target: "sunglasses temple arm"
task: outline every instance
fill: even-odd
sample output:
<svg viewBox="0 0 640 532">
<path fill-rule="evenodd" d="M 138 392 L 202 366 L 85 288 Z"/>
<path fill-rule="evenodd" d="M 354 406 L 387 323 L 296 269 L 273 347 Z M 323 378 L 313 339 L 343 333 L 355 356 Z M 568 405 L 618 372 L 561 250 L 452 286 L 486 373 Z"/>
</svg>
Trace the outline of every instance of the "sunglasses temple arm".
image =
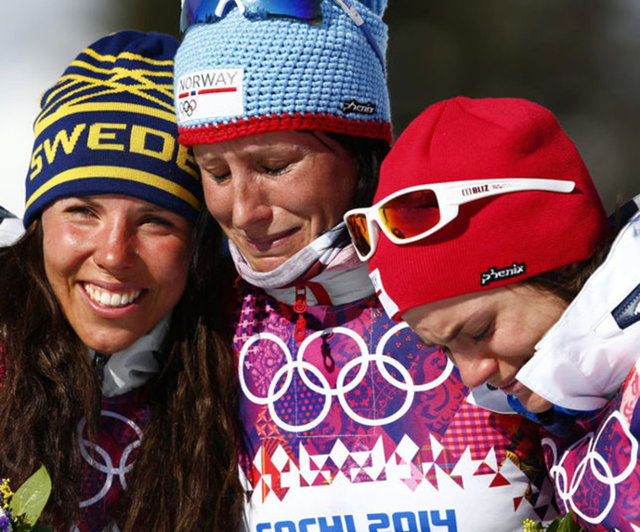
<svg viewBox="0 0 640 532">
<path fill-rule="evenodd" d="M 473 201 L 497 195 L 506 194 L 514 192 L 529 191 L 541 191 L 567 193 L 572 192 L 575 187 L 575 183 L 570 181 L 558 181 L 560 180 L 544 185 L 545 184 L 535 185 L 529 184 L 515 185 L 511 185 L 506 188 L 498 188 L 481 192 L 471 192 L 465 195 L 463 190 L 471 188 L 467 185 L 455 189 L 456 199 L 456 203 L 460 205 Z"/>
<path fill-rule="evenodd" d="M 225 11 L 226 7 L 229 3 L 234 2 L 243 15 L 245 11 L 245 7 L 241 0 L 220 0 L 215 10 L 215 15 L 220 18 L 222 17 Z"/>
<path fill-rule="evenodd" d="M 359 27 L 377 56 L 381 64 L 383 72 L 386 74 L 386 69 L 384 55 L 377 44 L 366 25 L 366 22 L 351 3 L 350 0 L 334 0 L 334 2 L 340 6 L 351 19 L 357 27 Z"/>
</svg>

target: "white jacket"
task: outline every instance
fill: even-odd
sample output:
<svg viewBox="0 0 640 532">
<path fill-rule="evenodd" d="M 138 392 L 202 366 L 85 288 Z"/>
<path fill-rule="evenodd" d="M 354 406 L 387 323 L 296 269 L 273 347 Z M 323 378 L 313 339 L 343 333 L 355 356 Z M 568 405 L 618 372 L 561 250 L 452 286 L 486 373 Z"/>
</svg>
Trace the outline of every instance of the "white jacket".
<svg viewBox="0 0 640 532">
<path fill-rule="evenodd" d="M 22 220 L 14 216 L 0 206 L 0 246 L 4 246 L 9 245 L 16 241 L 20 237 L 24 231 Z"/>
<path fill-rule="evenodd" d="M 640 211 L 636 213 L 617 236 L 606 259 L 588 280 L 583 288 L 558 321 L 537 344 L 535 355 L 517 374 L 517 379 L 533 391 L 558 406 L 576 410 L 594 410 L 602 407 L 623 382 L 640 356 Z M 640 206 L 640 195 L 633 200 Z"/>
</svg>

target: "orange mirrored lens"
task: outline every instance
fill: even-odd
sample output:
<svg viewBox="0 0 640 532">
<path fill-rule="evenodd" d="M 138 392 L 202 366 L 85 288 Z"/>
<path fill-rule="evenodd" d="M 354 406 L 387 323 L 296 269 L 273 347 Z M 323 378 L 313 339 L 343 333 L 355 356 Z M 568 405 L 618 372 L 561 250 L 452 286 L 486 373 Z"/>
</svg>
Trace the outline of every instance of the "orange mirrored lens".
<svg viewBox="0 0 640 532">
<path fill-rule="evenodd" d="M 423 190 L 403 194 L 383 204 L 380 208 L 380 214 L 383 222 L 392 234 L 401 239 L 407 239 L 425 232 L 437 225 L 440 220 L 440 211 L 435 193 L 430 190 Z"/>
<path fill-rule="evenodd" d="M 346 222 L 354 245 L 362 256 L 366 256 L 369 252 L 371 248 L 370 239 L 365 214 L 352 214 L 347 217 Z"/>
</svg>

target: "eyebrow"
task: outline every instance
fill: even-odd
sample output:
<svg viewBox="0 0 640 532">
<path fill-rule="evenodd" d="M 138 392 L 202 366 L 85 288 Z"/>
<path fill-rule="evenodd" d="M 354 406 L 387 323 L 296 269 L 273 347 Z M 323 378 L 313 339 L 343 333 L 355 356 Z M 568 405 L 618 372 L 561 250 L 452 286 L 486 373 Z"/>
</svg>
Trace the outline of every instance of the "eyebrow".
<svg viewBox="0 0 640 532">
<path fill-rule="evenodd" d="M 138 211 L 142 213 L 175 212 L 167 208 L 156 204 L 150 201 L 146 200 L 142 200 L 146 204 L 141 205 Z M 94 199 L 95 196 L 104 196 L 101 194 L 97 194 L 92 196 L 74 196 L 68 198 L 76 199 L 85 203 L 92 206 L 96 206 L 100 205 L 100 199 Z M 125 194 L 113 193 L 119 195 L 129 196 L 135 199 L 142 199 L 135 196 L 130 196 L 129 194 Z"/>
<path fill-rule="evenodd" d="M 154 204 L 150 202 L 149 201 L 149 205 L 146 205 L 140 208 L 140 212 L 173 212 L 171 209 Z"/>
<path fill-rule="evenodd" d="M 455 339 L 459 334 L 463 328 L 464 324 L 458 324 L 451 332 L 449 335 L 444 338 L 443 338 L 441 342 L 439 342 L 439 345 L 445 345 Z"/>
</svg>

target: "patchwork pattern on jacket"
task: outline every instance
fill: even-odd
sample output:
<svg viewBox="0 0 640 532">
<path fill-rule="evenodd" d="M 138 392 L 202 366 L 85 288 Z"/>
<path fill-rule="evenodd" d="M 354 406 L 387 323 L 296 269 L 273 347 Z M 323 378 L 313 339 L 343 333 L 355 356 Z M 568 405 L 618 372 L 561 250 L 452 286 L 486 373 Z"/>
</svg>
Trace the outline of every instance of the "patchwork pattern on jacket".
<svg viewBox="0 0 640 532">
<path fill-rule="evenodd" d="M 248 286 L 242 296 L 234 337 L 240 389 L 241 415 L 249 449 L 243 459 L 243 474 L 249 494 L 249 527 L 255 531 L 280 530 L 521 530 L 524 518 L 544 520 L 556 515 L 550 484 L 543 464 L 538 427 L 517 415 L 492 413 L 467 401 L 469 390 L 463 385 L 458 374 L 441 350 L 426 348 L 404 323 L 390 321 L 374 297 L 342 306 L 312 306 L 302 314 Z"/>
<path fill-rule="evenodd" d="M 586 531 L 607 531 L 634 532 L 640 530 L 640 409 L 638 401 L 640 394 L 640 376 L 637 363 L 617 394 L 606 406 L 591 416 L 577 420 L 576 434 L 565 442 L 551 436 L 543 440 L 543 446 L 550 473 L 556 486 L 558 504 L 563 514 L 571 510 Z"/>
</svg>

